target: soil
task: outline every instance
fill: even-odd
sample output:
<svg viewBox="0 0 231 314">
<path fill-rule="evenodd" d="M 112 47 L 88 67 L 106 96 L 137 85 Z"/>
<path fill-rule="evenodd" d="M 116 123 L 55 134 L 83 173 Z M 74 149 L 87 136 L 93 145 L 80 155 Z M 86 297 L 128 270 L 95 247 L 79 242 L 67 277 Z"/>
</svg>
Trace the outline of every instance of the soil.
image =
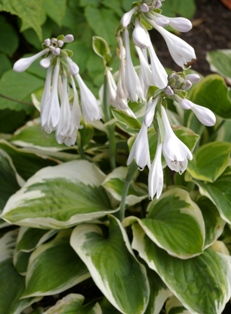
<svg viewBox="0 0 231 314">
<path fill-rule="evenodd" d="M 231 10 L 218 0 L 195 0 L 197 8 L 196 14 L 192 19 L 193 29 L 187 33 L 178 34 L 179 36 L 192 46 L 195 50 L 197 58 L 197 61 L 192 65 L 192 69 L 197 71 L 202 74 L 206 75 L 211 73 L 209 65 L 206 59 L 206 54 L 207 52 L 219 49 L 231 49 Z M 175 65 L 170 56 L 163 39 L 156 31 L 153 35 L 153 41 L 159 58 L 163 65 L 179 72 L 179 67 Z"/>
</svg>

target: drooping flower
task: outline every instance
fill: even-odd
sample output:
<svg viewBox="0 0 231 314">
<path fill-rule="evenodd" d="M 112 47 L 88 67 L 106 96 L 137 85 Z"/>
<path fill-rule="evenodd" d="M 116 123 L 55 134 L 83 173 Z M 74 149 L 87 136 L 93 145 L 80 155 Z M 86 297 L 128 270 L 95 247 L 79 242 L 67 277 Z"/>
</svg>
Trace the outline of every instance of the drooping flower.
<svg viewBox="0 0 231 314">
<path fill-rule="evenodd" d="M 156 194 L 156 196 L 157 200 L 160 196 L 162 192 L 164 180 L 163 173 L 161 158 L 162 150 L 162 143 L 160 142 L 158 142 L 155 156 L 149 172 L 148 181 L 148 185 L 149 195 L 152 200 Z"/>
<path fill-rule="evenodd" d="M 200 122 L 206 126 L 213 126 L 216 122 L 216 118 L 214 114 L 211 110 L 207 108 L 196 104 L 189 100 L 185 98 L 183 98 L 183 99 L 176 95 L 175 96 L 175 100 L 180 104 L 183 109 L 187 110 L 191 109 L 194 113 Z"/>
<path fill-rule="evenodd" d="M 159 101 L 160 97 L 161 96 L 158 96 L 153 99 L 152 97 L 150 98 L 147 104 L 147 107 L 144 118 L 144 122 L 147 127 L 151 127 L 150 126 L 153 121 L 156 107 Z"/>
<path fill-rule="evenodd" d="M 80 90 L 81 104 L 84 120 L 88 123 L 92 122 L 101 118 L 101 114 L 100 111 L 99 106 L 95 97 L 93 94 L 83 81 L 80 75 L 76 73 L 75 77 L 78 83 L 78 85 Z"/>
<path fill-rule="evenodd" d="M 133 15 L 138 9 L 138 7 L 135 7 L 133 8 L 129 11 L 125 13 L 121 19 L 121 21 L 120 21 L 122 26 L 125 27 L 126 27 L 130 24 L 131 20 L 131 19 Z"/>
<path fill-rule="evenodd" d="M 143 123 L 141 128 L 134 142 L 127 161 L 127 165 L 128 165 L 135 159 L 136 162 L 140 169 L 145 169 L 143 168 L 147 165 L 150 169 L 150 164 L 151 164 L 150 160 L 150 156 L 148 139 L 147 126 Z"/>
<path fill-rule="evenodd" d="M 49 50 L 50 49 L 46 48 L 33 56 L 25 58 L 22 58 L 15 62 L 14 67 L 13 65 L 13 70 L 16 72 L 22 72 L 29 68 L 32 63 L 42 56 L 49 52 Z"/>
<path fill-rule="evenodd" d="M 163 37 L 168 47 L 168 49 L 173 59 L 176 63 L 177 64 L 183 68 L 191 61 L 196 59 L 196 57 L 194 49 L 190 45 L 180 38 L 164 29 L 163 27 L 157 25 L 154 20 L 148 19 L 148 20 Z"/>
<path fill-rule="evenodd" d="M 135 22 L 135 27 L 132 34 L 133 42 L 134 40 L 135 45 L 141 48 L 145 48 L 149 47 L 151 43 L 150 40 L 148 32 L 142 27 L 138 19 L 136 19 Z"/>
<path fill-rule="evenodd" d="M 171 127 L 168 119 L 167 114 L 163 106 L 161 106 L 162 119 L 163 121 L 165 136 L 164 134 L 163 153 L 167 164 L 170 169 L 177 172 L 182 173 L 186 170 L 188 162 L 188 160 L 192 160 L 192 154 L 191 152 L 185 144 L 176 136 Z"/>
</svg>

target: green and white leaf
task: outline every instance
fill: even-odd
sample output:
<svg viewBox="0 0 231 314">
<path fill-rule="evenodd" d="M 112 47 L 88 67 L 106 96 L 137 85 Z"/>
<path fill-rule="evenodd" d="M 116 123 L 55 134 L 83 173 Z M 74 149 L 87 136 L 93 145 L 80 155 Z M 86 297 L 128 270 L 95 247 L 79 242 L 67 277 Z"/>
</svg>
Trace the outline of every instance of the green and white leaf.
<svg viewBox="0 0 231 314">
<path fill-rule="evenodd" d="M 54 229 L 67 228 L 75 225 L 78 223 L 92 220 L 100 218 L 110 213 L 117 211 L 117 209 L 110 209 L 110 203 L 107 195 L 104 189 L 100 186 L 106 176 L 95 165 L 83 160 L 64 163 L 54 167 L 48 167 L 41 170 L 28 180 L 21 190 L 20 190 L 9 199 L 4 209 L 2 217 L 8 222 L 23 226 L 28 226 L 36 228 L 45 228 Z"/>
<path fill-rule="evenodd" d="M 167 301 L 165 306 L 166 310 L 166 314 L 190 314 L 192 313 L 187 310 L 185 308 L 179 300 L 174 296 L 171 296 Z"/>
<path fill-rule="evenodd" d="M 121 224 L 115 217 L 109 216 L 109 228 L 92 224 L 86 224 L 78 225 L 74 230 L 71 237 L 71 244 L 74 249 L 87 266 L 95 283 L 105 296 L 112 304 L 116 308 L 123 313 L 135 313 L 137 314 L 144 313 L 149 299 L 149 285 L 144 266 L 138 262 L 133 253 L 126 233 Z"/>
<path fill-rule="evenodd" d="M 228 82 L 231 83 L 231 50 L 229 49 L 220 49 L 222 50 L 218 50 L 207 52 L 206 57 L 206 59 L 210 65 L 210 70 L 218 73 L 227 79 Z"/>
<path fill-rule="evenodd" d="M 103 314 L 99 304 L 97 302 L 94 306 L 90 305 L 83 305 L 85 299 L 84 296 L 77 294 L 69 294 L 57 302 L 56 305 L 50 308 L 42 314 L 56 314 L 60 313 L 77 314 Z"/>
<path fill-rule="evenodd" d="M 189 173 L 194 179 L 201 180 L 208 182 L 213 182 L 222 174 L 229 163 L 230 158 L 231 144 L 224 142 L 213 142 L 202 146 L 195 152 L 193 160 L 189 161 L 187 169 Z"/>
<path fill-rule="evenodd" d="M 18 174 L 9 155 L 4 151 L 0 148 L 0 213 L 1 213 L 4 207 L 10 196 L 20 189 L 24 182 L 20 176 Z M 8 224 L 4 223 L 1 223 L 1 227 L 5 226 Z"/>
<path fill-rule="evenodd" d="M 229 165 L 225 171 L 216 181 L 212 183 L 208 182 L 204 182 L 195 180 L 195 183 L 198 185 L 200 193 L 205 196 L 209 198 L 217 208 L 219 212 L 222 219 L 228 223 L 231 224 L 231 210 L 230 212 L 231 204 L 231 168 Z"/>
<path fill-rule="evenodd" d="M 16 147 L 4 140 L 0 140 L 0 149 L 4 150 L 11 158 L 14 165 L 18 174 L 25 180 L 26 180 L 36 173 L 36 172 L 42 168 L 49 166 L 57 165 L 58 161 L 43 154 L 43 152 L 33 152 L 29 151 L 26 149 L 21 149 Z"/>
<path fill-rule="evenodd" d="M 112 197 L 118 201 L 121 201 L 122 194 L 127 174 L 127 168 L 125 167 L 119 167 L 115 169 L 109 174 L 108 174 L 102 184 L 105 189 L 112 195 Z M 148 197 L 148 192 L 146 188 L 140 185 L 133 183 L 131 183 L 131 184 L 128 191 L 126 199 L 126 204 L 130 206 L 134 205 L 140 202 L 144 199 Z"/>
<path fill-rule="evenodd" d="M 20 227 L 17 239 L 16 247 L 18 251 L 29 252 L 33 251 L 37 247 L 45 242 L 50 238 L 56 234 L 58 232 L 55 230 L 48 230 L 40 229 L 25 227 Z"/>
<path fill-rule="evenodd" d="M 203 216 L 204 221 L 205 225 L 205 241 L 204 248 L 208 247 L 212 244 L 219 238 L 223 231 L 226 223 L 221 217 L 217 208 L 207 197 L 206 197 L 201 196 L 196 202 L 200 209 Z"/>
<path fill-rule="evenodd" d="M 167 286 L 172 292 L 182 303 L 185 308 L 192 314 L 204 313 L 217 314 L 221 314 L 231 295 L 231 258 L 222 254 L 217 253 L 212 250 L 208 249 L 200 255 L 190 259 L 184 260 L 173 257 L 160 248 L 146 236 L 143 230 L 138 224 L 133 224 L 133 231 L 134 237 L 132 247 L 139 252 L 140 257 L 143 258 L 151 269 L 155 270 Z"/>
<path fill-rule="evenodd" d="M 24 291 L 25 287 L 25 281 L 23 277 L 18 274 L 13 265 L 12 261 L 12 257 L 15 245 L 15 242 L 17 234 L 17 230 L 13 230 L 6 233 L 0 239 L 0 293 L 0 314 L 19 314 L 32 303 L 39 300 L 38 298 L 31 298 L 22 300 L 20 299 Z"/>
<path fill-rule="evenodd" d="M 191 199 L 188 193 L 184 190 L 178 188 L 174 188 L 163 193 L 159 199 L 151 202 L 147 209 L 148 213 L 146 218 L 140 219 L 131 216 L 126 218 L 123 222 L 124 226 L 137 222 L 152 241 L 161 248 L 165 250 L 171 255 L 183 259 L 191 258 L 201 253 L 203 249 L 205 237 L 205 229 L 203 217 L 199 208 Z"/>
<path fill-rule="evenodd" d="M 57 235 L 55 239 L 45 244 L 39 246 L 31 255 L 26 276 L 26 290 L 22 297 L 51 295 L 59 293 L 68 289 L 81 282 L 89 277 L 89 273 L 85 265 L 71 247 L 69 243 L 70 239 L 70 230 L 63 230 Z"/>
<path fill-rule="evenodd" d="M 158 274 L 148 267 L 146 267 L 150 288 L 150 294 L 149 303 L 147 309 L 146 308 L 145 314 L 159 314 L 164 305 L 164 304 L 168 298 L 172 295 L 172 293 L 166 286 L 163 282 L 158 275 Z"/>
</svg>

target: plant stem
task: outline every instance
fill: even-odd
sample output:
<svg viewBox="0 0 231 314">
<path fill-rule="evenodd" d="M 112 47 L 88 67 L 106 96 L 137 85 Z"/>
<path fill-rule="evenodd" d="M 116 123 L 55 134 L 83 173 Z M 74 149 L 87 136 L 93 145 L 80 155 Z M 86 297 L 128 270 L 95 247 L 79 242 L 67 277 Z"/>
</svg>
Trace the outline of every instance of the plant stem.
<svg viewBox="0 0 231 314">
<path fill-rule="evenodd" d="M 116 168 L 116 163 L 115 159 L 116 149 L 115 132 L 115 128 L 114 124 L 112 125 L 107 125 L 108 138 L 109 142 L 109 156 L 111 168 L 112 170 Z M 108 84 L 106 75 L 105 73 L 104 80 L 104 84 L 103 103 L 103 109 L 105 117 L 105 122 L 106 122 L 110 121 L 111 117 L 110 108 L 108 104 L 107 98 L 108 94 Z"/>
<path fill-rule="evenodd" d="M 127 176 L 126 176 L 124 185 L 122 195 L 121 201 L 120 205 L 119 218 L 121 221 L 123 220 L 125 216 L 126 200 L 126 199 L 130 185 L 135 174 L 137 170 L 137 166 L 135 162 L 134 161 L 129 165 L 128 170 Z"/>
</svg>

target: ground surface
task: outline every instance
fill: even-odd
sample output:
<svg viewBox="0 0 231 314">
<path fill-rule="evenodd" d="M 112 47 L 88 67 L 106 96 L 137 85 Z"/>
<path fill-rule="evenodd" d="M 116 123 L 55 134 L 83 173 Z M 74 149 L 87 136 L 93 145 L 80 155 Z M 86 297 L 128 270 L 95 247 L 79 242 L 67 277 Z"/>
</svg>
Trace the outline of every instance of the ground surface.
<svg viewBox="0 0 231 314">
<path fill-rule="evenodd" d="M 190 32 L 182 34 L 179 36 L 195 48 L 197 60 L 191 68 L 205 75 L 211 73 L 209 66 L 205 58 L 206 52 L 221 49 L 231 49 L 231 10 L 230 10 L 218 0 L 195 0 L 197 7 L 197 11 L 192 20 L 193 28 Z M 175 70 L 181 70 L 174 63 L 169 55 L 164 41 L 159 34 L 154 34 L 153 38 L 153 42 L 156 48 L 158 56 L 165 67 L 169 67 Z"/>
</svg>

